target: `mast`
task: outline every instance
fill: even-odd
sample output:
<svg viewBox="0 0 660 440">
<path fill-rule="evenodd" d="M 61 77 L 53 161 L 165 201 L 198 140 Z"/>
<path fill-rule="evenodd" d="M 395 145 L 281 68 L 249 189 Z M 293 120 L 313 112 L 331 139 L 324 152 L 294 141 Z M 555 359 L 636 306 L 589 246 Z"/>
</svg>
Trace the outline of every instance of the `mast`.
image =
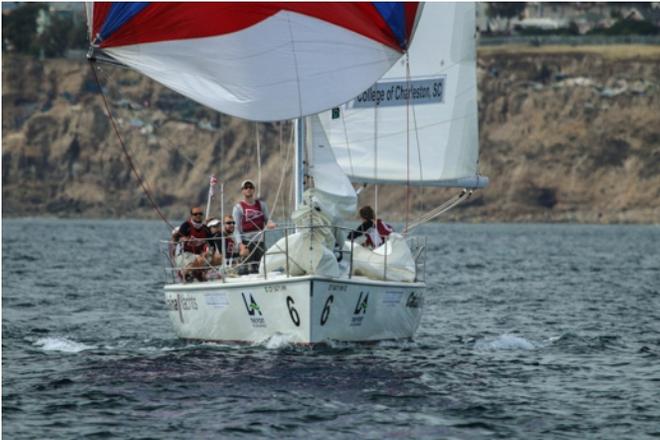
<svg viewBox="0 0 660 440">
<path fill-rule="evenodd" d="M 374 181 L 376 182 L 374 186 L 374 210 L 375 216 L 374 223 L 379 216 L 378 197 L 378 131 L 378 103 L 374 103 L 374 157 L 373 155 L 374 163 Z"/>
<path fill-rule="evenodd" d="M 304 172 L 303 161 L 304 157 L 305 129 L 305 122 L 304 118 L 298 118 L 294 121 L 295 139 L 294 172 L 294 211 L 298 209 L 302 203 L 302 196 L 304 189 L 304 182 L 303 184 Z"/>
</svg>

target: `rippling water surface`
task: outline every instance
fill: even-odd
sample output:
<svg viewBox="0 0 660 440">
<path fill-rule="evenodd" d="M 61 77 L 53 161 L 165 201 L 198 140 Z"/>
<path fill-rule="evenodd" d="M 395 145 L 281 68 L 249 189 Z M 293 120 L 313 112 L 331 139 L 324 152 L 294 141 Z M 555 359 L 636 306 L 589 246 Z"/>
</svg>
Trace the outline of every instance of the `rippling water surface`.
<svg viewBox="0 0 660 440">
<path fill-rule="evenodd" d="M 297 348 L 277 339 L 252 347 L 186 343 L 176 339 L 164 309 L 158 240 L 168 234 L 162 223 L 137 221 L 2 220 L 2 380 L 3 434 L 9 439 L 132 438 L 326 438 L 585 439 L 660 438 L 660 227 L 654 226 L 498 225 L 430 225 L 423 231 L 429 235 L 428 293 L 422 325 L 414 341 L 381 343 L 374 346 L 343 344 L 313 348 Z"/>
</svg>

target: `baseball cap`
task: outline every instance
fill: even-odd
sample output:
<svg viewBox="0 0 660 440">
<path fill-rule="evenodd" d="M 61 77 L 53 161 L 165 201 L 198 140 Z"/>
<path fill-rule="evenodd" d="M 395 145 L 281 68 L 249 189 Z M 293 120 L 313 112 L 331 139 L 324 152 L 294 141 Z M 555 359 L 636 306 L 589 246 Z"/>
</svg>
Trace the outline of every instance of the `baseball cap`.
<svg viewBox="0 0 660 440">
<path fill-rule="evenodd" d="M 245 179 L 241 184 L 241 188 L 242 190 L 247 183 L 253 184 L 251 185 L 256 188 L 256 187 L 255 183 L 251 180 L 249 179 Z"/>
<path fill-rule="evenodd" d="M 219 226 L 221 223 L 222 222 L 218 219 L 213 219 L 206 225 L 209 227 Z"/>
</svg>

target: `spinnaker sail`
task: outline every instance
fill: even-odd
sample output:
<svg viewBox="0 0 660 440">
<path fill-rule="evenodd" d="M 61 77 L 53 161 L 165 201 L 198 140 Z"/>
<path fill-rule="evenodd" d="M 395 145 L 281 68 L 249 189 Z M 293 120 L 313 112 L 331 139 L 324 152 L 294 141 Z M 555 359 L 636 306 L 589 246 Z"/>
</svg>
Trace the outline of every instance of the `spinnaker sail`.
<svg viewBox="0 0 660 440">
<path fill-rule="evenodd" d="M 86 5 L 92 47 L 192 99 L 221 112 L 251 120 L 264 121 L 290 119 L 320 112 L 349 100 L 370 86 L 399 59 L 412 40 L 418 12 L 423 8 L 416 2 L 341 2 L 333 3 L 293 2 L 220 2 L 216 3 L 112 2 L 97 2 Z"/>
</svg>

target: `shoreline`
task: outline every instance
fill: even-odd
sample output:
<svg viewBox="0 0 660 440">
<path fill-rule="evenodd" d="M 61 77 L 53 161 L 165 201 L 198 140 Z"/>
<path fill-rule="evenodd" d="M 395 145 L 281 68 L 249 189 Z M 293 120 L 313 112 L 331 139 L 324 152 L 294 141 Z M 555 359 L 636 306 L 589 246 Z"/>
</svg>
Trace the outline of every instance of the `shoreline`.
<svg viewBox="0 0 660 440">
<path fill-rule="evenodd" d="M 479 173 L 490 177 L 491 184 L 437 220 L 441 223 L 660 224 L 660 129 L 657 125 L 657 104 L 660 99 L 660 46 L 634 45 L 569 46 L 502 45 L 477 47 L 477 64 L 480 158 Z M 36 60 L 8 56 L 3 57 L 3 220 L 42 213 L 46 218 L 157 219 L 124 159 L 85 63 L 63 59 Z M 165 90 L 162 86 L 133 73 L 109 68 L 106 82 L 123 135 L 141 175 L 166 218 L 181 219 L 192 204 L 205 204 L 209 174 L 224 180 L 227 206 L 231 206 L 239 194 L 235 190 L 244 178 L 254 178 L 256 145 L 254 124 L 214 112 Z M 270 147 L 262 149 L 262 199 L 279 208 L 273 217 L 283 218 L 290 205 L 289 179 L 283 169 L 291 129 L 288 123 L 259 123 L 262 144 Z M 456 189 L 380 187 L 379 217 L 404 219 L 403 208 L 408 201 L 415 218 L 454 196 Z M 373 187 L 369 186 L 361 193 L 359 204 L 373 204 Z M 273 199 L 282 180 L 280 200 Z"/>
</svg>

